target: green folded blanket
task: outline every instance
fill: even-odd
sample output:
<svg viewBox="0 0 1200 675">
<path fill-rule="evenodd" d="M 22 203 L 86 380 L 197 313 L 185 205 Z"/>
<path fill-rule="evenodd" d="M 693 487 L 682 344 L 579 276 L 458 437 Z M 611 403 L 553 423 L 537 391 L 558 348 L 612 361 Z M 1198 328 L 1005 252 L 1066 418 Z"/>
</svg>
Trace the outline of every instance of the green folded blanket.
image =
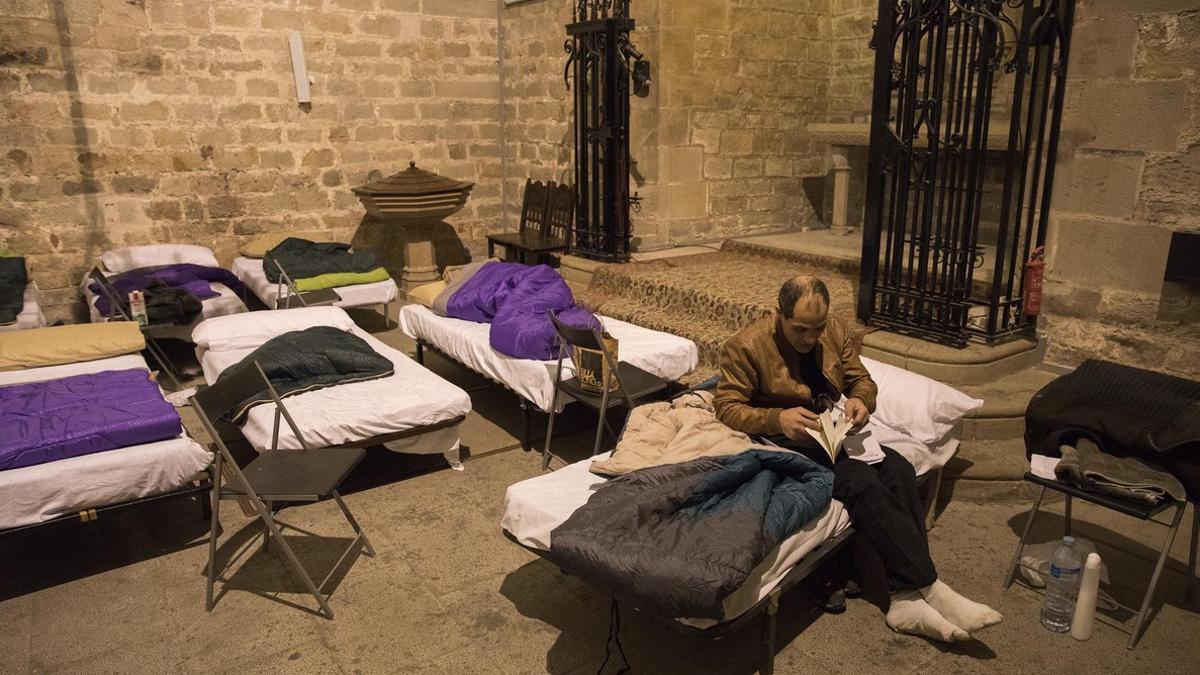
<svg viewBox="0 0 1200 675">
<path fill-rule="evenodd" d="M 363 251 L 351 251 L 351 244 L 338 242 L 315 242 L 294 237 L 289 237 L 266 253 L 263 259 L 263 268 L 268 280 L 277 284 L 280 278 L 278 267 L 282 266 L 299 291 L 303 292 L 382 281 L 388 279 L 389 275 L 373 254 Z"/>
<path fill-rule="evenodd" d="M 323 274 L 313 277 L 294 279 L 293 280 L 298 291 L 304 292 L 385 281 L 391 277 L 384 267 L 378 267 L 367 272 L 339 272 Z"/>
</svg>

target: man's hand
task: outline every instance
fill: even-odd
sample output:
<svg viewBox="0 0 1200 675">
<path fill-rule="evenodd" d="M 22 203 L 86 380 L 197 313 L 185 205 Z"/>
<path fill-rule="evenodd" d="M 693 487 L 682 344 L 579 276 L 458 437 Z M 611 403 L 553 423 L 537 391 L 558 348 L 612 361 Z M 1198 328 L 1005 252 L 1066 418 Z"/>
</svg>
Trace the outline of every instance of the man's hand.
<svg viewBox="0 0 1200 675">
<path fill-rule="evenodd" d="M 844 415 L 853 423 L 853 429 L 856 433 L 868 422 L 870 415 L 866 405 L 860 398 L 848 398 L 844 407 Z"/>
<path fill-rule="evenodd" d="M 819 416 L 803 407 L 796 407 L 783 410 L 779 417 L 783 434 L 791 440 L 798 440 L 807 436 L 805 429 L 820 430 Z"/>
</svg>

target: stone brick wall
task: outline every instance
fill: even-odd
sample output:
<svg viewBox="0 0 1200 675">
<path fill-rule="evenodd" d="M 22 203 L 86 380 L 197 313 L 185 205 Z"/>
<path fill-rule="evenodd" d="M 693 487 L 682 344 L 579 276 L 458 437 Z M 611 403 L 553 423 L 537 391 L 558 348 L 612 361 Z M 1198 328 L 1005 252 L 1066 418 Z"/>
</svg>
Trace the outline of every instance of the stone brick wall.
<svg viewBox="0 0 1200 675">
<path fill-rule="evenodd" d="M 1193 0 L 1157 0 L 1133 3 L 1116 0 L 1080 0 L 1068 73 L 1069 82 L 1048 249 L 1049 257 L 1045 324 L 1050 334 L 1049 360 L 1070 363 L 1096 356 L 1194 377 L 1200 376 L 1200 290 L 1162 281 L 1171 232 L 1200 228 L 1200 38 L 1200 4 Z"/>
<path fill-rule="evenodd" d="M 872 26 L 877 14 L 879 0 L 832 0 L 831 5 L 830 37 L 831 63 L 829 93 L 827 100 L 827 113 L 831 122 L 852 122 L 869 120 L 875 53 L 868 45 L 872 35 Z"/>
<path fill-rule="evenodd" d="M 440 236 L 453 257 L 481 250 L 484 231 L 497 228 L 502 205 L 496 0 L 58 0 L 46 1 L 0 0 L 0 245 L 27 253 L 30 272 L 42 289 L 50 320 L 82 316 L 76 288 L 84 271 L 109 247 L 155 242 L 191 242 L 210 246 L 228 263 L 240 242 L 261 232 L 282 229 L 328 229 L 348 237 L 358 229 L 364 211 L 348 189 L 365 181 L 369 170 L 398 171 L 412 159 L 426 169 L 478 183 L 467 207 Z M 287 41 L 289 32 L 302 33 L 312 85 L 312 104 L 303 108 L 296 103 Z M 381 246 L 386 239 L 377 229 L 354 236 Z M 392 245 L 382 252 L 397 266 Z"/>
<path fill-rule="evenodd" d="M 573 182 L 571 119 L 572 115 L 572 95 L 563 81 L 565 25 L 571 22 L 571 3 L 548 0 L 533 0 L 502 9 L 499 37 L 501 64 L 506 204 L 506 223 L 511 230 L 517 227 L 525 179 Z"/>
</svg>

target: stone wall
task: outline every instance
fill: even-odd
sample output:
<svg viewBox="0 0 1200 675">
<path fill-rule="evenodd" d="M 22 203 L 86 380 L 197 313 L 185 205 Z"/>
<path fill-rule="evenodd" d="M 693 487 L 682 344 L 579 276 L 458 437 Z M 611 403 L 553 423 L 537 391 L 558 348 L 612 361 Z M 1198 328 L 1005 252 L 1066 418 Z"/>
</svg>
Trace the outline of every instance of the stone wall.
<svg viewBox="0 0 1200 675">
<path fill-rule="evenodd" d="M 108 247 L 155 242 L 189 242 L 211 246 L 228 263 L 241 241 L 268 230 L 328 229 L 349 237 L 358 227 L 364 211 L 349 190 L 375 168 L 391 174 L 414 160 L 423 168 L 478 183 L 467 206 L 440 235 L 458 257 L 481 249 L 484 231 L 497 228 L 502 205 L 496 0 L 0 0 L 0 245 L 27 253 L 30 272 L 42 289 L 49 320 L 82 316 L 76 288 L 85 269 Z M 291 32 L 302 33 L 312 82 L 312 106 L 297 105 L 287 41 Z M 380 245 L 385 236 L 377 231 L 355 235 Z"/>
<path fill-rule="evenodd" d="M 1045 325 L 1050 337 L 1048 360 L 1073 364 L 1087 357 L 1100 357 L 1194 377 L 1200 376 L 1200 290 L 1162 281 L 1171 232 L 1200 228 L 1200 38 L 1200 4 L 1193 0 L 1157 0 L 1133 3 L 1116 0 L 1080 0 L 1068 72 L 1069 81 L 1050 231 Z"/>
<path fill-rule="evenodd" d="M 571 22 L 571 3 L 548 0 L 533 0 L 502 9 L 499 35 L 501 64 L 506 204 L 506 222 L 509 229 L 515 229 L 519 218 L 523 186 L 526 179 L 574 182 L 572 158 L 572 96 L 563 80 L 565 25 Z"/>
</svg>

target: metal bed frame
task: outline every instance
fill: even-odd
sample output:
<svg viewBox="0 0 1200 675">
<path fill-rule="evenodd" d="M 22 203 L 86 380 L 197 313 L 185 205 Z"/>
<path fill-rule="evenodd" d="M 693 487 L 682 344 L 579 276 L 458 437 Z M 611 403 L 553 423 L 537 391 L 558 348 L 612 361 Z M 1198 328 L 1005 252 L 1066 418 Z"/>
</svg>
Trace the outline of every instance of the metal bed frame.
<svg viewBox="0 0 1200 675">
<path fill-rule="evenodd" d="M 514 390 L 504 383 L 483 373 L 479 373 L 441 349 L 428 342 L 424 338 L 416 337 L 416 361 L 421 365 L 425 365 L 425 350 L 427 349 L 437 354 L 448 361 L 493 383 L 498 385 L 517 397 L 522 413 L 523 424 L 522 425 L 521 443 L 523 451 L 531 451 L 534 443 L 543 441 L 544 437 L 536 440 L 531 438 L 533 417 L 534 411 L 541 412 L 537 405 Z"/>
<path fill-rule="evenodd" d="M 300 292 L 291 278 L 276 258 L 271 258 L 280 274 L 280 279 L 277 285 L 277 293 L 274 303 L 274 309 L 290 309 L 292 297 L 296 298 L 303 307 L 331 305 L 342 300 L 336 289 L 328 289 L 328 294 L 323 291 Z M 390 301 L 380 303 L 383 315 L 385 331 L 390 328 Z M 285 288 L 289 291 L 285 296 L 284 292 Z M 280 304 L 281 300 L 285 301 L 281 308 Z"/>
<path fill-rule="evenodd" d="M 173 490 L 136 499 L 83 509 L 73 513 L 64 514 L 53 519 L 0 530 L 0 537 L 8 536 L 38 528 L 65 525 L 73 523 L 89 523 L 97 521 L 101 515 L 129 507 L 166 501 L 196 495 L 201 506 L 202 520 L 207 520 L 211 517 L 210 500 L 202 496 L 211 489 L 212 481 L 211 466 L 202 471 L 201 476 Z"/>
</svg>

